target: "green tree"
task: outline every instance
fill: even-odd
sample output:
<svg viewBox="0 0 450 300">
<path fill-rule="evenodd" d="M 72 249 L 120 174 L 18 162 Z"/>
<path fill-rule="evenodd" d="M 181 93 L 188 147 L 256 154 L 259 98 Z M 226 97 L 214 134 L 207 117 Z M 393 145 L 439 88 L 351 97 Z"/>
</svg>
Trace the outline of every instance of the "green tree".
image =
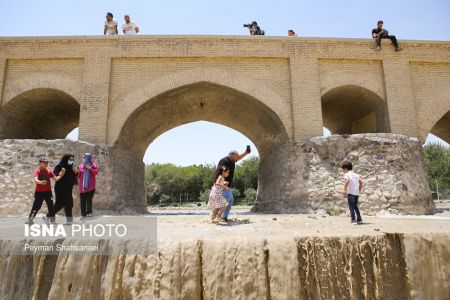
<svg viewBox="0 0 450 300">
<path fill-rule="evenodd" d="M 188 202 L 206 202 L 208 198 L 210 190 L 213 184 L 216 166 L 210 165 L 196 165 L 183 167 L 172 164 L 152 164 L 146 166 L 145 173 L 145 189 L 147 197 L 147 203 L 150 205 L 175 205 L 184 204 Z M 251 157 L 236 167 L 233 185 L 233 193 L 237 201 L 246 197 L 245 192 L 249 187 L 256 191 L 258 182 L 257 173 L 259 161 L 258 157 Z"/>
<path fill-rule="evenodd" d="M 436 143 L 432 143 L 424 146 L 425 160 L 427 168 L 429 185 L 432 191 L 436 191 L 436 183 L 441 190 L 450 188 L 450 148 L 448 148 Z"/>
</svg>

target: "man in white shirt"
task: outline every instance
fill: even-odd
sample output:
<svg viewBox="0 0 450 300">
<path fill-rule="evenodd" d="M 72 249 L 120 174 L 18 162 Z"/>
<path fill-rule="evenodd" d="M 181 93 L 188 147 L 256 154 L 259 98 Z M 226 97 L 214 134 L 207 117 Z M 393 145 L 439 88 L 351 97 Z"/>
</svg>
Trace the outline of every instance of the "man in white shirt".
<svg viewBox="0 0 450 300">
<path fill-rule="evenodd" d="M 104 35 L 117 35 L 118 33 L 118 23 L 113 18 L 113 14 L 109 12 L 108 12 L 106 16 L 106 20 L 104 24 Z"/>
<path fill-rule="evenodd" d="M 355 225 L 356 224 L 361 224 L 362 220 L 358 206 L 358 201 L 359 195 L 362 189 L 362 181 L 360 178 L 360 176 L 352 171 L 352 162 L 345 162 L 342 166 L 344 173 L 344 180 L 345 180 L 343 193 L 344 197 L 347 196 L 351 217 L 351 223 Z"/>
<path fill-rule="evenodd" d="M 126 15 L 124 16 L 125 22 L 122 26 L 123 33 L 126 35 L 136 35 L 138 32 L 139 34 L 139 28 L 137 24 L 133 22 L 130 21 L 130 16 L 128 15 Z"/>
</svg>

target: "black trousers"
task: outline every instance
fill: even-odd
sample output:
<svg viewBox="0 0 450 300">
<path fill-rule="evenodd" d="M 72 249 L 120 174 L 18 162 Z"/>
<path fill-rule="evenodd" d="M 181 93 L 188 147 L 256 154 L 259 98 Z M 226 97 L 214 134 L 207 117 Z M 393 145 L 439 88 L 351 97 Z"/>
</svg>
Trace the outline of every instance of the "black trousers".
<svg viewBox="0 0 450 300">
<path fill-rule="evenodd" d="M 88 214 L 92 214 L 92 201 L 95 191 L 94 189 L 93 191 L 82 193 L 80 193 L 80 197 L 81 213 L 82 216 L 86 216 Z"/>
<path fill-rule="evenodd" d="M 381 47 L 381 39 L 390 39 L 393 44 L 395 48 L 398 48 L 399 46 L 396 38 L 395 35 L 381 35 L 375 38 L 377 46 Z"/>
<path fill-rule="evenodd" d="M 72 216 L 73 200 L 72 192 L 72 188 L 74 187 L 67 187 L 65 188 L 61 188 L 55 189 L 55 196 L 56 200 L 54 206 L 54 212 L 55 214 L 59 212 L 64 207 L 66 218 L 71 220 Z"/>
<path fill-rule="evenodd" d="M 358 206 L 358 200 L 359 196 L 348 194 L 348 204 L 351 216 L 351 220 L 354 221 L 362 221 L 360 213 Z M 355 218 L 355 214 L 356 212 L 356 216 Z"/>
<path fill-rule="evenodd" d="M 53 218 L 55 217 L 54 205 L 53 204 L 52 197 L 52 193 L 53 192 L 50 191 L 46 192 L 35 192 L 35 199 L 33 203 L 32 209 L 30 213 L 29 218 L 34 218 L 42 207 L 43 201 L 45 201 L 48 209 L 48 213 L 47 216 Z"/>
</svg>

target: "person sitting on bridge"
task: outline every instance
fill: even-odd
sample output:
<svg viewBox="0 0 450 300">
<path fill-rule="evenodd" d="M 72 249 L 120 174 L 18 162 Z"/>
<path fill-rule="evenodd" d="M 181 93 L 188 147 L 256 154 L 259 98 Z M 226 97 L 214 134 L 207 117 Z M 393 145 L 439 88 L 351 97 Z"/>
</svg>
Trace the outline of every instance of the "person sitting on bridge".
<svg viewBox="0 0 450 300">
<path fill-rule="evenodd" d="M 124 18 L 125 22 L 122 26 L 123 33 L 126 35 L 136 35 L 138 32 L 139 34 L 139 28 L 137 24 L 133 22 L 130 21 L 130 17 L 129 15 L 125 15 Z"/>
<path fill-rule="evenodd" d="M 256 21 L 254 21 L 250 24 L 244 24 L 243 26 L 249 29 L 250 35 L 265 35 L 265 32 L 262 30 L 261 30 Z"/>
<path fill-rule="evenodd" d="M 293 37 L 294 36 L 298 36 L 294 31 L 293 29 L 289 29 L 288 32 L 288 36 Z"/>
<path fill-rule="evenodd" d="M 399 46 L 396 37 L 393 35 L 389 35 L 389 32 L 385 29 L 383 27 L 383 21 L 379 20 L 377 24 L 377 28 L 372 29 L 372 37 L 375 39 L 377 47 L 376 50 L 381 50 L 381 39 L 390 39 L 393 44 L 395 48 L 395 51 L 399 51 L 402 50 Z"/>
<path fill-rule="evenodd" d="M 104 22 L 104 35 L 117 35 L 118 33 L 118 23 L 113 18 L 113 14 L 109 12 L 107 12 L 105 24 Z"/>
</svg>

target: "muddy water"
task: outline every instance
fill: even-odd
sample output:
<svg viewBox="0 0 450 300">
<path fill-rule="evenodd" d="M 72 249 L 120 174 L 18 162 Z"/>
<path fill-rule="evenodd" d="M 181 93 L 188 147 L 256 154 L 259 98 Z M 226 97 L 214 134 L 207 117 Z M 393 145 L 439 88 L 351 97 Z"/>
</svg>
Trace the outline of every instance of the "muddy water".
<svg viewBox="0 0 450 300">
<path fill-rule="evenodd" d="M 221 227 L 203 223 L 198 217 L 183 219 L 182 225 L 176 217 L 163 219 L 159 224 L 159 237 L 158 254 L 149 256 L 131 255 L 97 256 L 82 256 L 71 254 L 61 254 L 57 256 L 0 256 L 0 299 L 221 299 L 450 299 L 450 237 L 448 220 L 400 220 L 396 222 L 374 219 L 367 225 L 355 229 L 343 219 L 309 219 L 305 217 L 251 217 L 247 220 L 240 220 L 233 225 Z M 12 242 L 2 241 L 0 247 L 16 247 Z M 334 234 L 329 234 L 338 227 L 342 230 Z M 389 232 L 389 228 L 396 229 L 397 233 Z"/>
</svg>

